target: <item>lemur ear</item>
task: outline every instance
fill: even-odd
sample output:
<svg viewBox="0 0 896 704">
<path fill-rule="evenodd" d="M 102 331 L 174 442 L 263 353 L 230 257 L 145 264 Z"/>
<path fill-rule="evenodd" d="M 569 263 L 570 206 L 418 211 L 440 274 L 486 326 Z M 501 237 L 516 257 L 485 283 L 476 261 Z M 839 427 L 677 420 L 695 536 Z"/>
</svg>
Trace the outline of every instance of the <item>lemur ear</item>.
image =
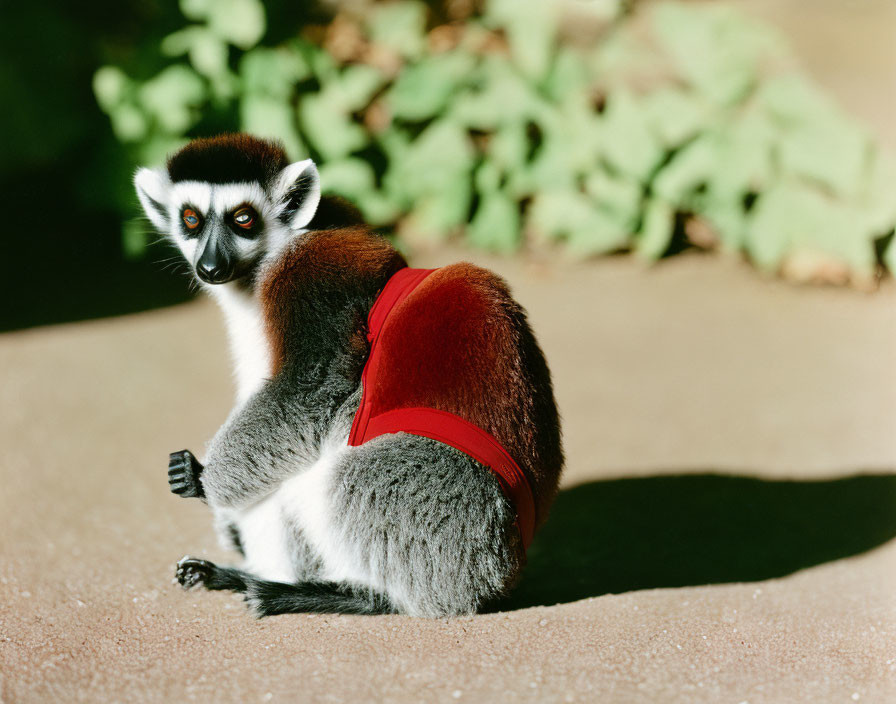
<svg viewBox="0 0 896 704">
<path fill-rule="evenodd" d="M 291 229 L 297 230 L 306 227 L 310 222 L 316 213 L 321 197 L 320 181 L 318 171 L 312 160 L 307 160 L 293 163 L 282 170 L 277 180 L 275 196 L 278 200 L 282 208 L 280 215 L 281 220 Z"/>
<path fill-rule="evenodd" d="M 166 170 L 162 169 L 139 168 L 135 175 L 134 182 L 138 197 L 145 212 L 155 227 L 162 231 L 167 231 L 169 224 L 168 208 L 169 194 L 171 183 Z"/>
</svg>

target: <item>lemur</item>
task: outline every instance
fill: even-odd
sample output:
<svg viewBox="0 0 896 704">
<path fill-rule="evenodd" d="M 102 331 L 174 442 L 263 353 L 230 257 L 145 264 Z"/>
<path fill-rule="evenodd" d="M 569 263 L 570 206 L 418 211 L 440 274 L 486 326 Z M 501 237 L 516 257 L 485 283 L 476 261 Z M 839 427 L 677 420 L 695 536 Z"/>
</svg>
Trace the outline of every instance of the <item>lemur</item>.
<svg viewBox="0 0 896 704">
<path fill-rule="evenodd" d="M 168 473 L 171 492 L 204 500 L 210 506 L 221 544 L 242 554 L 244 561 L 237 569 L 186 556 L 177 565 L 176 578 L 182 586 L 241 592 L 257 616 L 294 612 L 391 613 L 438 617 L 473 613 L 493 604 L 513 587 L 525 562 L 525 548 L 533 529 L 544 521 L 556 492 L 563 461 L 559 422 L 548 366 L 522 311 L 499 276 L 463 262 L 431 271 L 411 269 L 388 240 L 372 232 L 349 203 L 321 194 L 319 174 L 311 159 L 290 163 L 280 144 L 240 133 L 193 141 L 169 157 L 165 168 L 139 168 L 134 179 L 140 202 L 153 225 L 177 245 L 203 287 L 217 301 L 225 317 L 235 370 L 236 404 L 208 446 L 203 463 L 187 450 L 171 454 Z M 371 414 L 392 409 L 431 419 L 429 424 L 388 427 Z M 385 296 L 395 304 L 376 340 L 373 316 Z M 358 440 L 354 435 L 363 414 L 381 429 Z M 454 425 L 478 447 L 489 450 L 480 454 L 451 439 Z M 376 356 L 376 380 L 367 376 Z"/>
</svg>

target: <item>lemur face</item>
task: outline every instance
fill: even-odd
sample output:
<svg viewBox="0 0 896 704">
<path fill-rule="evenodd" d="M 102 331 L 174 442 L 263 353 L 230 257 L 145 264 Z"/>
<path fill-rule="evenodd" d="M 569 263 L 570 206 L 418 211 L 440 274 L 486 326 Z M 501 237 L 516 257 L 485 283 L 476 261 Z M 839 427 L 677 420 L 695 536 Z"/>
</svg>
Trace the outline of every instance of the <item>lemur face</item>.
<svg viewBox="0 0 896 704">
<path fill-rule="evenodd" d="M 316 212 L 321 197 L 317 169 L 311 160 L 289 163 L 278 145 L 244 135 L 227 135 L 213 139 L 195 141 L 170 158 L 166 169 L 139 169 L 135 177 L 136 190 L 147 215 L 156 227 L 176 243 L 200 280 L 207 284 L 221 284 L 248 278 L 267 255 L 277 252 L 306 227 Z"/>
</svg>

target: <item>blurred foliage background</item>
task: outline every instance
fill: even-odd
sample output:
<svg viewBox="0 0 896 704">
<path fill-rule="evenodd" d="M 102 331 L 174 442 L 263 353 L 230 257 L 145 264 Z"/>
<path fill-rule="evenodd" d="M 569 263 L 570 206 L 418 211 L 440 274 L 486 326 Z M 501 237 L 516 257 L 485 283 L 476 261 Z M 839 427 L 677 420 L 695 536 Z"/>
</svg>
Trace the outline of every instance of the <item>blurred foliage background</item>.
<svg viewBox="0 0 896 704">
<path fill-rule="evenodd" d="M 894 162 L 866 131 L 797 70 L 784 40 L 769 28 L 717 2 L 627 2 L 623 0 L 418 0 L 326 2 L 239 0 L 184 0 L 167 2 L 116 2 L 17 8 L 22 28 L 40 27 L 45 41 L 35 44 L 33 31 L 10 31 L 0 75 L 11 101 L 14 139 L 4 145 L 2 184 L 19 204 L 23 231 L 30 231 L 28 213 L 54 211 L 55 239 L 29 238 L 41 267 L 63 282 L 84 278 L 84 266 L 122 295 L 99 294 L 95 306 L 137 306 L 145 291 L 162 291 L 152 302 L 165 303 L 183 295 L 183 288 L 160 284 L 169 275 L 146 263 L 166 257 L 137 210 L 130 177 L 136 164 L 155 164 L 191 137 L 239 129 L 282 140 L 293 158 L 312 156 L 320 166 L 324 189 L 355 201 L 373 225 L 393 232 L 406 247 L 458 239 L 472 246 L 508 253 L 536 249 L 583 257 L 627 251 L 650 262 L 688 248 L 738 252 L 760 269 L 801 281 L 823 281 L 872 288 L 884 270 L 896 270 Z M 60 286 L 54 309 L 81 305 Z"/>
</svg>

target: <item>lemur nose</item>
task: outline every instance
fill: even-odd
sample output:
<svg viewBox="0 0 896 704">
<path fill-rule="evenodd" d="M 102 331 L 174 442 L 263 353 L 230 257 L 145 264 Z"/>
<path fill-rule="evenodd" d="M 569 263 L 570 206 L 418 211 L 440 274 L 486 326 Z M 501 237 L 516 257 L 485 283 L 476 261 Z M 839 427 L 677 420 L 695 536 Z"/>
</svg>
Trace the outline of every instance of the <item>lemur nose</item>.
<svg viewBox="0 0 896 704">
<path fill-rule="evenodd" d="M 200 261 L 195 269 L 200 279 L 207 283 L 213 284 L 226 282 L 230 276 L 230 272 L 226 267 L 222 266 L 218 263 L 208 263 Z"/>
</svg>

